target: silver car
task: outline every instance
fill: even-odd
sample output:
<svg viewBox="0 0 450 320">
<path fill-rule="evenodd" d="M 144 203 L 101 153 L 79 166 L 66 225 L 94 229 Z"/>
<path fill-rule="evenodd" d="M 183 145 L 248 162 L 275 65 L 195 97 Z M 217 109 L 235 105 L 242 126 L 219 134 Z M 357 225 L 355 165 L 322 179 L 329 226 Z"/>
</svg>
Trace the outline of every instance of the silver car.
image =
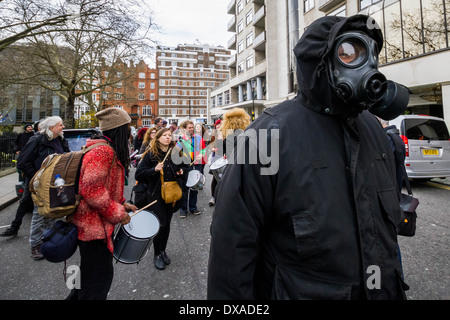
<svg viewBox="0 0 450 320">
<path fill-rule="evenodd" d="M 389 121 L 390 125 L 396 125 L 405 144 L 406 150 L 406 155 L 405 166 L 409 178 L 414 179 L 427 180 L 433 178 L 444 178 L 450 176 L 450 138 L 448 129 L 443 119 L 438 117 L 418 115 L 403 115 Z"/>
</svg>

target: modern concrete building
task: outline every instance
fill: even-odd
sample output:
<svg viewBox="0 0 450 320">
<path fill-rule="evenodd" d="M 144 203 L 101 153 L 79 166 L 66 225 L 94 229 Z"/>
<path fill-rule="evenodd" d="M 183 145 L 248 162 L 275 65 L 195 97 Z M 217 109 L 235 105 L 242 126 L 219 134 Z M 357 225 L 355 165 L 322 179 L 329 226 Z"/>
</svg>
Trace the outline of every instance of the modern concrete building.
<svg viewBox="0 0 450 320">
<path fill-rule="evenodd" d="M 259 0 L 231 0 L 227 12 L 231 17 L 228 28 L 233 34 L 227 47 L 237 51 L 228 61 L 231 71 L 230 80 L 224 85 L 212 89 L 210 105 L 212 120 L 219 117 L 228 109 L 235 107 L 244 107 L 250 115 L 254 111 L 256 117 L 265 109 L 295 96 L 297 89 L 295 73 L 296 63 L 292 50 L 305 29 L 315 20 L 326 15 L 349 16 L 360 13 L 369 15 L 377 22 L 385 37 L 383 49 L 380 55 L 380 71 L 384 73 L 388 79 L 401 83 L 409 87 L 412 93 L 407 113 L 428 114 L 444 118 L 450 128 L 450 37 L 450 0 L 285 0 L 281 1 Z"/>
<path fill-rule="evenodd" d="M 159 105 L 158 116 L 166 120 L 170 123 L 174 121 L 179 123 L 185 120 L 190 119 L 196 122 L 206 123 L 207 119 L 207 111 L 208 89 L 215 87 L 228 79 L 229 73 L 227 63 L 230 57 L 230 51 L 220 46 L 217 47 L 206 44 L 187 44 L 183 45 L 179 45 L 175 48 L 169 47 L 158 47 L 156 54 L 156 63 L 159 79 Z"/>
</svg>

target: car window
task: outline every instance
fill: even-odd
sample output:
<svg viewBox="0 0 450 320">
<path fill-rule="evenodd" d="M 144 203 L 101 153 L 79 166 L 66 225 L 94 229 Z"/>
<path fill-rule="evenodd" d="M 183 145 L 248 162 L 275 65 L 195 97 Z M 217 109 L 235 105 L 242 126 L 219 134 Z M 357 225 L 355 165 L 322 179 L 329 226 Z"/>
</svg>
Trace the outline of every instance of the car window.
<svg viewBox="0 0 450 320">
<path fill-rule="evenodd" d="M 80 133 L 70 132 L 66 132 L 64 133 L 64 137 L 68 142 L 70 151 L 78 151 L 82 149 L 82 147 L 86 145 L 86 140 L 92 136 L 94 132 L 84 132 Z"/>
<path fill-rule="evenodd" d="M 447 128 L 445 122 L 437 120 L 429 119 L 405 119 L 405 125 L 406 135 L 408 139 L 425 140 L 449 140 L 449 133 Z"/>
</svg>

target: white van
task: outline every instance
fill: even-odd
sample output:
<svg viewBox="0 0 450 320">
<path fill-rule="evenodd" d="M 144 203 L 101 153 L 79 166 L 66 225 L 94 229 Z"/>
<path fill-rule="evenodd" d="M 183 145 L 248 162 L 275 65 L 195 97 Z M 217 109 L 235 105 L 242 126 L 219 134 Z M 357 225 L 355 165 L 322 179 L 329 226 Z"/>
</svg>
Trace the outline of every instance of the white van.
<svg viewBox="0 0 450 320">
<path fill-rule="evenodd" d="M 450 138 L 448 129 L 443 119 L 438 117 L 419 115 L 402 115 L 388 122 L 391 125 L 396 125 L 405 144 L 406 152 L 405 166 L 409 178 L 416 179 L 427 180 L 433 178 L 444 178 L 450 176 Z"/>
</svg>

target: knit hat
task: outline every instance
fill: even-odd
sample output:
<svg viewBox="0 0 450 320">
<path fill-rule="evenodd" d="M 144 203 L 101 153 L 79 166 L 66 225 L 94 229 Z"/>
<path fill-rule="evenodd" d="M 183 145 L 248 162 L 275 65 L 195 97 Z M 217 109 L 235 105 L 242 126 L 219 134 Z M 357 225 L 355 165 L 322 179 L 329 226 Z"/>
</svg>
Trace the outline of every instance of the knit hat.
<svg viewBox="0 0 450 320">
<path fill-rule="evenodd" d="M 123 110 L 118 108 L 112 107 L 113 108 L 108 108 L 101 111 L 95 114 L 95 116 L 99 121 L 99 126 L 101 131 L 107 131 L 119 127 L 123 125 L 131 122 L 131 119 L 127 112 Z"/>
</svg>

